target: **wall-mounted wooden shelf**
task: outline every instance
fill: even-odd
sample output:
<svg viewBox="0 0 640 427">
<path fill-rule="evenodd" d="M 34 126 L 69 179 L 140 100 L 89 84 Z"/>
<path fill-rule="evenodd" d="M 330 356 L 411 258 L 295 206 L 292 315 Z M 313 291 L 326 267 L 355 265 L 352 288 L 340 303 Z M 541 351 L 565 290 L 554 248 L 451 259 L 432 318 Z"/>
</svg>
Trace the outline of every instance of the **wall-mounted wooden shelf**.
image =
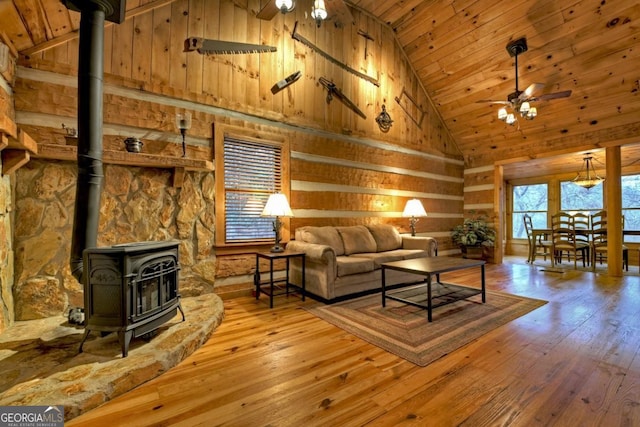
<svg viewBox="0 0 640 427">
<path fill-rule="evenodd" d="M 173 157 L 140 153 L 132 153 L 124 151 L 103 150 L 103 162 L 107 164 L 173 169 L 174 174 L 173 187 L 181 187 L 185 170 L 201 171 L 214 171 L 214 165 L 212 161 L 186 158 L 180 157 Z M 32 157 L 38 158 L 58 160 L 77 161 L 77 147 L 69 145 L 45 144 L 38 144 L 38 153 Z"/>
<path fill-rule="evenodd" d="M 14 172 L 29 161 L 32 154 L 36 154 L 38 150 L 38 145 L 30 136 L 21 129 L 10 119 L 5 115 L 0 118 L 0 147 L 2 162 L 2 175 L 7 175 Z"/>
</svg>

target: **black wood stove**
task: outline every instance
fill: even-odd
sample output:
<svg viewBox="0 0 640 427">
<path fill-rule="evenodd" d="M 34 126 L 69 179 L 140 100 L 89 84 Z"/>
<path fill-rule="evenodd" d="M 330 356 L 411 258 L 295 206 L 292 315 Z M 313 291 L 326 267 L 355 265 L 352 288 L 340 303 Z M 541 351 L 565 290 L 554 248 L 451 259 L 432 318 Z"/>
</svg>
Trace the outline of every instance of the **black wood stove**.
<svg viewBox="0 0 640 427">
<path fill-rule="evenodd" d="M 150 333 L 175 316 L 179 310 L 184 321 L 184 313 L 180 304 L 178 242 L 141 242 L 117 245 L 108 247 L 84 249 L 83 256 L 85 275 L 84 293 L 85 307 L 85 332 L 78 351 L 82 352 L 82 346 L 91 331 L 99 331 L 103 333 L 116 332 L 121 346 L 123 358 L 127 356 L 131 339 Z"/>
</svg>

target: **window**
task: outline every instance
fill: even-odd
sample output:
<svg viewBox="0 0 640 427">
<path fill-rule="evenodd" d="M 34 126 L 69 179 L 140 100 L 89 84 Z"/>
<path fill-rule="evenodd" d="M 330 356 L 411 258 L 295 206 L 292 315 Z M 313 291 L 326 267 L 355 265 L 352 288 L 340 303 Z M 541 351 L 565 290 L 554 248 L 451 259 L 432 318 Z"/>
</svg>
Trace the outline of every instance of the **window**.
<svg viewBox="0 0 640 427">
<path fill-rule="evenodd" d="M 622 214 L 624 217 L 624 228 L 631 230 L 640 230 L 640 175 L 621 176 L 622 200 Z M 630 242 L 640 242 L 640 236 L 625 236 L 625 241 Z"/>
<path fill-rule="evenodd" d="M 560 183 L 560 209 L 569 213 L 582 212 L 588 215 L 591 215 L 596 212 L 603 209 L 603 185 L 600 184 L 588 189 L 579 186 L 570 181 L 564 181 Z"/>
<path fill-rule="evenodd" d="M 273 218 L 260 216 L 270 194 L 276 192 L 288 193 L 288 187 L 284 178 L 284 160 L 287 159 L 284 143 L 261 140 L 225 133 L 221 135 L 216 134 L 216 223 L 217 227 L 216 242 L 218 246 L 268 243 L 274 241 Z"/>
<path fill-rule="evenodd" d="M 527 238 L 523 220 L 525 214 L 529 214 L 532 218 L 533 228 L 547 228 L 548 196 L 548 184 L 536 184 L 534 185 L 517 185 L 513 186 L 513 208 L 512 231 L 512 238 Z"/>
</svg>

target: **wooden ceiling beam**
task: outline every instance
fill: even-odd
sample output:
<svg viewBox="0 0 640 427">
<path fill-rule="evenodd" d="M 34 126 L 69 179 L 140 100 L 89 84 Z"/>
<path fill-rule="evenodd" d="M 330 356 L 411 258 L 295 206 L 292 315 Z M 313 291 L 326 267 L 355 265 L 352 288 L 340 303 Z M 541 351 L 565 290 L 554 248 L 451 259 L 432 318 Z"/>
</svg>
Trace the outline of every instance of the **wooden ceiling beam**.
<svg viewBox="0 0 640 427">
<path fill-rule="evenodd" d="M 20 51 L 20 54 L 27 57 L 31 56 L 37 53 L 40 53 L 75 39 L 79 37 L 79 33 L 78 29 L 60 36 L 53 38 L 44 42 L 36 44 L 29 48 Z M 125 19 L 126 20 L 145 13 L 174 2 L 176 0 L 154 0 L 149 3 L 126 12 Z M 105 22 L 105 29 L 115 24 L 111 22 Z"/>
</svg>

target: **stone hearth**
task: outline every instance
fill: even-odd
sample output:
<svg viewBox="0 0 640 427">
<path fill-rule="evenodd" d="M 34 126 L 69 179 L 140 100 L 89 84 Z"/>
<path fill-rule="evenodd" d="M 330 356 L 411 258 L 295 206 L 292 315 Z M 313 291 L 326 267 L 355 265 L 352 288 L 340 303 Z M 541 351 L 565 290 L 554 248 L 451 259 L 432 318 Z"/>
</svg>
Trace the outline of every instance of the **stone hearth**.
<svg viewBox="0 0 640 427">
<path fill-rule="evenodd" d="M 53 405 L 65 405 L 65 420 L 71 419 L 161 374 L 176 365 L 207 341 L 224 317 L 223 301 L 215 294 L 210 293 L 202 296 L 183 298 L 182 303 L 186 318 L 183 323 L 179 314 L 159 328 L 156 335 L 147 342 L 140 338 L 132 340 L 128 357 L 123 358 L 116 334 L 110 334 L 103 337 L 98 333 L 92 333 L 84 344 L 83 353 L 77 353 L 84 328 L 71 326 L 63 316 L 16 322 L 12 327 L 0 334 L 0 376 L 3 380 L 0 386 L 0 406 Z"/>
</svg>

